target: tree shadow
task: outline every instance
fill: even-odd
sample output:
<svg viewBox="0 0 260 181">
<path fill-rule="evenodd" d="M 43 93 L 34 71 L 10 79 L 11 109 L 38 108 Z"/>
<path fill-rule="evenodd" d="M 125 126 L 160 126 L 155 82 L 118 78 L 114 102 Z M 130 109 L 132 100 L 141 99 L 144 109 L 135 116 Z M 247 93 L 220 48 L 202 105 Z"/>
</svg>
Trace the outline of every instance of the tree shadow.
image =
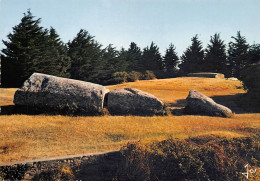
<svg viewBox="0 0 260 181">
<path fill-rule="evenodd" d="M 186 105 L 186 99 L 180 99 L 175 102 L 177 103 L 168 103 L 167 105 L 170 107 L 178 107 L 179 108 L 187 106 Z"/>
<path fill-rule="evenodd" d="M 233 113 L 239 114 L 248 113 L 260 113 L 260 103 L 253 97 L 247 94 L 243 93 L 239 93 L 239 94 L 232 95 L 214 96 L 211 97 L 215 102 L 231 109 Z M 186 99 L 181 99 L 174 103 L 168 103 L 167 105 L 169 108 L 170 112 L 174 115 L 180 116 L 183 115 L 194 115 L 189 110 L 185 108 L 187 104 L 186 103 Z"/>
<path fill-rule="evenodd" d="M 240 94 L 231 95 L 215 96 L 211 97 L 216 103 L 220 104 L 229 108 L 235 113 L 237 114 L 250 113 L 260 113 L 260 105 L 259 101 L 252 96 L 249 95 L 244 93 L 240 93 Z M 17 114 L 32 115 L 55 115 L 76 116 L 98 116 L 102 115 L 107 113 L 84 112 L 76 110 L 62 109 L 56 109 L 38 108 L 27 106 L 8 105 L 6 106 L 0 106 L 1 110 L 0 115 L 13 115 Z M 191 115 L 191 113 L 185 108 L 186 106 L 186 99 L 180 99 L 176 101 L 177 102 L 167 104 L 168 110 L 174 115 L 180 116 L 183 115 Z M 152 116 L 155 114 L 148 115 L 146 114 L 142 114 L 138 113 L 133 115 L 144 116 Z M 110 114 L 113 115 L 115 114 L 109 113 L 106 114 Z"/>
<path fill-rule="evenodd" d="M 181 116 L 181 115 L 185 115 L 187 114 L 185 109 L 186 105 L 186 99 L 180 99 L 178 100 L 174 103 L 168 103 L 167 106 L 172 115 Z"/>
<path fill-rule="evenodd" d="M 6 105 L 8 106 L 0 106 L 0 115 L 47 115 L 51 116 L 58 115 L 70 116 L 74 117 L 79 116 L 101 116 L 105 115 L 118 116 L 144 116 L 151 117 L 157 115 L 164 115 L 162 111 L 156 112 L 152 110 L 152 111 L 149 110 L 145 112 L 146 111 L 134 110 L 133 112 L 123 113 L 118 112 L 116 113 L 110 110 L 110 111 L 106 108 L 104 108 L 102 112 L 87 112 L 87 111 L 82 109 L 82 110 L 66 108 L 60 109 L 57 108 L 39 107 L 11 105 Z"/>
<path fill-rule="evenodd" d="M 9 105 L 5 106 L 0 106 L 1 110 L 0 114 L 2 115 L 6 115 L 21 114 L 33 115 L 37 115 L 37 113 L 36 112 L 32 112 L 29 108 L 24 107 L 20 107 L 13 105 Z"/>
<path fill-rule="evenodd" d="M 28 106 L 9 105 L 5 106 L 0 106 L 1 112 L 0 110 L 0 115 L 40 115 L 55 115 L 74 116 L 99 116 L 103 114 L 104 113 L 89 112 L 85 112 L 78 110 L 71 110 L 66 108 L 62 109 L 47 108 L 43 108 Z"/>
<path fill-rule="evenodd" d="M 76 159 L 71 159 L 69 163 L 59 162 L 55 161 L 51 163 L 52 162 L 46 164 L 47 169 L 42 167 L 41 165 L 37 168 L 36 174 L 34 175 L 32 180 L 70 180 L 85 180 L 98 181 L 102 180 L 103 181 L 109 181 L 114 180 L 116 176 L 122 162 L 123 156 L 121 152 L 117 151 L 118 152 L 107 153 L 107 154 L 83 157 L 78 160 Z M 67 171 L 63 170 L 67 167 Z M 34 167 L 30 169 L 35 169 Z"/>
<path fill-rule="evenodd" d="M 210 97 L 217 103 L 223 105 L 231 109 L 234 113 L 238 114 L 249 113 L 260 113 L 260 104 L 258 100 L 251 96 L 245 93 L 240 93 L 238 94 L 232 95 L 216 96 Z"/>
<path fill-rule="evenodd" d="M 78 170 L 79 170 L 75 176 L 75 180 L 91 180 L 95 181 L 95 180 L 99 181 L 100 180 L 113 180 L 115 177 L 122 162 L 123 156 L 121 152 L 114 152 L 112 153 L 108 153 L 108 154 L 91 157 L 80 165 Z"/>
</svg>

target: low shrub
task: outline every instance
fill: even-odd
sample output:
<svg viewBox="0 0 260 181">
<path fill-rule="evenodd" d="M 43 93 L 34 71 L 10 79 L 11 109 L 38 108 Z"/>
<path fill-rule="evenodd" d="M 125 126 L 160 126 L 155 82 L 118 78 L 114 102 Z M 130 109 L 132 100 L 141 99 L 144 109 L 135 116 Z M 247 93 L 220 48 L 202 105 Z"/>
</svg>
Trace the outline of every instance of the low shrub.
<svg viewBox="0 0 260 181">
<path fill-rule="evenodd" d="M 74 174 L 70 167 L 71 166 L 62 165 L 64 166 L 59 166 L 56 168 L 47 168 L 47 170 L 43 171 L 42 171 L 34 176 L 33 180 L 38 180 L 42 181 L 47 180 L 54 180 L 67 181 L 71 181 L 75 180 Z"/>
<path fill-rule="evenodd" d="M 251 166 L 259 166 L 259 157 L 257 157 L 258 148 L 259 144 L 251 138 L 237 138 L 229 139 L 218 137 L 201 137 L 197 138 L 192 138 L 184 140 L 170 139 L 147 146 L 143 145 L 138 142 L 130 143 L 121 150 L 123 157 L 122 165 L 121 165 L 116 177 L 117 180 L 240 180 L 246 178 L 241 174 L 246 171 L 244 167 L 247 163 Z"/>
<path fill-rule="evenodd" d="M 133 82 L 137 80 L 149 80 L 154 79 L 156 78 L 155 74 L 151 71 L 147 70 L 146 72 L 142 73 L 134 71 L 130 72 L 131 73 L 123 72 L 117 72 L 113 74 L 111 79 L 109 80 L 110 84 L 119 84 L 125 82 Z"/>
<path fill-rule="evenodd" d="M 119 84 L 120 83 L 127 82 L 128 77 L 128 73 L 126 72 L 117 72 L 113 74 L 112 79 L 113 81 L 112 82 Z"/>
<path fill-rule="evenodd" d="M 15 167 L 8 166 L 0 168 L 0 179 L 5 180 L 22 180 L 27 171 L 34 170 L 35 174 L 32 180 L 123 180 L 132 180 L 136 181 L 151 180 L 230 180 L 247 180 L 243 173 L 248 172 L 250 180 L 259 180 L 259 176 L 253 171 L 260 166 L 259 147 L 259 143 L 256 136 L 255 138 L 244 137 L 246 138 L 236 138 L 228 139 L 224 137 L 210 136 L 201 136 L 182 140 L 169 138 L 169 139 L 149 145 L 145 145 L 139 142 L 131 142 L 121 149 L 121 152 L 114 152 L 102 155 L 79 159 L 69 163 L 59 162 L 61 161 L 52 162 L 48 165 L 44 165 L 38 164 L 36 167 L 30 168 L 25 165 L 19 165 Z M 119 140 L 120 135 L 116 135 L 115 141 Z M 246 165 L 249 166 L 247 171 Z"/>
<path fill-rule="evenodd" d="M 140 80 L 142 78 L 142 74 L 139 72 L 133 71 L 129 73 L 128 76 L 128 82 L 133 82 L 137 80 Z"/>
<path fill-rule="evenodd" d="M 259 101 L 260 102 L 260 68 L 260 61 L 256 63 L 249 66 L 249 67 L 242 71 L 241 76 L 242 81 L 245 88 L 248 89 L 248 93 L 251 95 L 255 96 Z"/>
<path fill-rule="evenodd" d="M 156 78 L 155 74 L 151 71 L 148 70 L 144 72 L 146 73 L 143 74 L 143 78 L 144 80 L 148 80 L 155 79 Z"/>
</svg>

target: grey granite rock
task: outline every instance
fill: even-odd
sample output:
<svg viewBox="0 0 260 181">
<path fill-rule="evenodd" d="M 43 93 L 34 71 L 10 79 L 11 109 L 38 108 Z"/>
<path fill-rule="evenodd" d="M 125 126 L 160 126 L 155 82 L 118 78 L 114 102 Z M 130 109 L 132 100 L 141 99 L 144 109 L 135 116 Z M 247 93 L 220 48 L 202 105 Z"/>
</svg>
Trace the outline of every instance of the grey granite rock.
<svg viewBox="0 0 260 181">
<path fill-rule="evenodd" d="M 104 87 L 100 85 L 82 81 L 64 78 L 49 75 L 38 73 L 34 73 L 26 80 L 21 88 L 17 90 L 14 96 L 14 104 L 17 105 L 28 106 L 42 108 L 61 109 L 66 108 L 70 110 L 83 112 L 86 113 L 98 113 L 102 112 L 104 102 L 105 94 L 110 91 Z"/>
<path fill-rule="evenodd" d="M 142 91 L 137 89 L 129 88 L 125 88 L 123 89 L 116 89 L 108 93 L 108 109 L 110 113 L 115 114 L 121 114 L 125 115 L 130 114 L 147 115 L 151 115 L 159 113 L 161 113 L 163 110 L 164 105 L 162 101 L 161 101 L 153 95 Z"/>
<path fill-rule="evenodd" d="M 197 91 L 193 90 L 192 89 L 189 93 L 188 97 L 186 99 L 187 103 L 186 110 L 191 113 L 200 114 L 204 114 L 214 116 L 230 117 L 232 115 L 232 111 L 228 108 L 222 105 L 218 104 L 212 99 Z"/>
</svg>

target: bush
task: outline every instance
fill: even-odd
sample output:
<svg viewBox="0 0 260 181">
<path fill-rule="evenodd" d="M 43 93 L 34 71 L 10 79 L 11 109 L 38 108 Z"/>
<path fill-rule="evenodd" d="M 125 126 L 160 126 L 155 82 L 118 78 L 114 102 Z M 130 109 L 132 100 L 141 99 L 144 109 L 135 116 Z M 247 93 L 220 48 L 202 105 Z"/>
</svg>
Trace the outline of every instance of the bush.
<svg viewBox="0 0 260 181">
<path fill-rule="evenodd" d="M 155 79 L 156 77 L 152 71 L 148 71 L 148 69 L 146 72 L 142 74 L 142 73 L 134 71 L 130 72 L 131 73 L 123 72 L 117 72 L 113 74 L 111 79 L 109 81 L 110 84 L 119 84 L 125 82 L 133 82 L 137 80 L 148 80 Z"/>
<path fill-rule="evenodd" d="M 245 88 L 248 89 L 248 93 L 256 97 L 259 101 L 260 103 L 260 80 L 260 61 L 255 64 L 250 65 L 249 67 L 242 71 L 241 76 L 241 78 L 243 82 Z"/>
<path fill-rule="evenodd" d="M 142 76 L 143 75 L 139 72 L 133 71 L 129 73 L 128 76 L 128 80 L 129 82 L 133 82 L 137 80 L 140 80 Z"/>
<path fill-rule="evenodd" d="M 47 170 L 41 172 L 36 174 L 33 179 L 34 180 L 52 180 L 67 181 L 71 181 L 75 180 L 74 174 L 71 169 L 70 166 L 66 166 L 64 165 L 62 166 L 57 166 L 57 168 L 47 168 Z"/>
<path fill-rule="evenodd" d="M 156 78 L 155 74 L 151 71 L 147 70 L 143 75 L 143 79 L 146 80 L 156 79 Z"/>
<path fill-rule="evenodd" d="M 120 83 L 127 82 L 128 74 L 127 72 L 117 72 L 113 74 L 112 78 L 112 82 L 115 83 L 119 84 Z"/>
<path fill-rule="evenodd" d="M 241 173 L 245 172 L 244 166 L 248 163 L 252 166 L 259 166 L 259 158 L 255 157 L 257 155 L 259 143 L 251 138 L 237 138 L 229 139 L 217 137 L 201 137 L 197 138 L 192 138 L 184 140 L 170 139 L 148 146 L 143 145 L 138 142 L 136 143 L 128 143 L 128 145 L 121 150 L 123 157 L 123 161 L 118 172 L 116 179 L 121 180 L 239 180 L 245 178 Z"/>
</svg>

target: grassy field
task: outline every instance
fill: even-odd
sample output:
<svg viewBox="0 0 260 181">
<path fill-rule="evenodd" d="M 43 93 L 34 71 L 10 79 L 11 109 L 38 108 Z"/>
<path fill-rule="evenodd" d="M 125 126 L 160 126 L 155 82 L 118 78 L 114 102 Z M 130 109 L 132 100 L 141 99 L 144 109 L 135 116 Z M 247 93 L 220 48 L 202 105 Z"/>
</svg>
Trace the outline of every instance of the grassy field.
<svg viewBox="0 0 260 181">
<path fill-rule="evenodd" d="M 187 115 L 177 116 L 173 115 L 165 116 L 144 117 L 138 116 L 113 116 L 73 117 L 57 115 L 56 116 L 46 115 L 0 115 L 0 162 L 18 161 L 37 158 L 86 153 L 90 152 L 114 150 L 119 149 L 129 141 L 134 141 L 141 140 L 141 142 L 147 143 L 172 137 L 181 139 L 195 136 L 212 134 L 221 136 L 232 137 L 236 137 L 253 136 L 259 133 L 260 125 L 260 113 L 245 113 L 243 106 L 250 107 L 250 105 L 244 101 L 242 106 L 236 104 L 241 103 L 239 96 L 246 92 L 242 87 L 242 82 L 222 79 L 200 78 L 184 78 L 167 79 L 142 81 L 127 83 L 107 87 L 111 90 L 117 88 L 128 87 L 137 88 L 153 94 L 162 100 L 173 109 L 181 109 L 185 104 L 185 98 L 187 97 L 189 90 L 197 90 L 208 96 L 209 96 L 229 107 L 237 113 L 231 118 L 223 118 L 203 116 L 195 116 Z M 16 89 L 0 89 L 0 105 L 3 109 L 7 106 L 13 105 L 12 101 L 14 93 Z"/>
</svg>

